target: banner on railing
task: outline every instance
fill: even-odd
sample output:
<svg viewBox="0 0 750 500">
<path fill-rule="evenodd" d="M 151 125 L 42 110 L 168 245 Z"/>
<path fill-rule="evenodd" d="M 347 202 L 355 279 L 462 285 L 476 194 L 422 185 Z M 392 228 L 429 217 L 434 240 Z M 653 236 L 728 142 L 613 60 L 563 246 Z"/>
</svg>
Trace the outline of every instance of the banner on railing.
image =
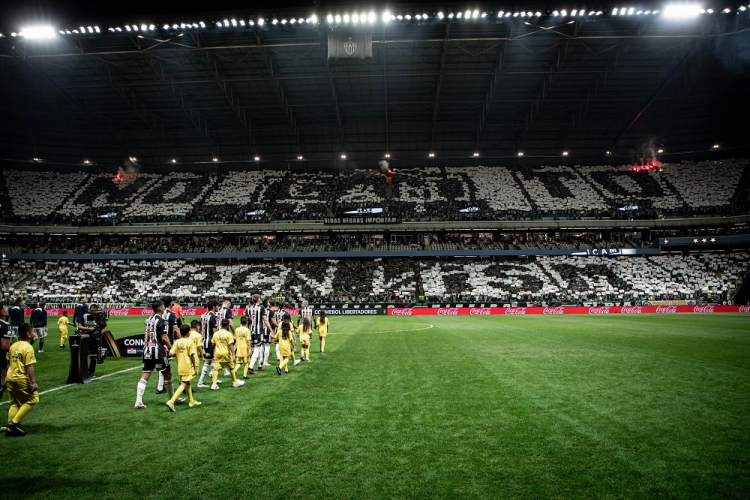
<svg viewBox="0 0 750 500">
<path fill-rule="evenodd" d="M 573 306 L 567 307 L 496 307 L 474 308 L 465 307 L 443 308 L 389 308 L 387 315 L 394 316 L 443 315 L 447 316 L 468 315 L 566 315 L 574 314 L 583 315 L 626 314 L 665 314 L 688 313 L 750 313 L 750 306 L 694 305 L 696 306 L 607 306 L 577 307 Z"/>
</svg>

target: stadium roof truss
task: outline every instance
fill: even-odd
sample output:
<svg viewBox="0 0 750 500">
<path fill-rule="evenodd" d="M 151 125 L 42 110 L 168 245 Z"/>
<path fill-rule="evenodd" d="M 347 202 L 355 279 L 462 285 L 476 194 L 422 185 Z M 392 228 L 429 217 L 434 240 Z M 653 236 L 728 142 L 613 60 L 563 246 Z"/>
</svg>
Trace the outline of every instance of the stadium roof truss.
<svg viewBox="0 0 750 500">
<path fill-rule="evenodd" d="M 603 158 L 607 153 L 631 155 L 658 145 L 669 152 L 707 150 L 717 141 L 723 148 L 746 147 L 750 65 L 738 47 L 750 41 L 750 9 L 737 9 L 676 19 L 638 7 L 616 16 L 613 4 L 564 15 L 548 6 L 523 6 L 526 12 L 497 4 L 488 10 L 457 18 L 462 6 L 402 6 L 387 19 L 378 11 L 375 22 L 336 22 L 334 17 L 368 12 L 367 8 L 173 16 L 148 20 L 92 20 L 79 27 L 56 26 L 54 40 L 38 40 L 4 31 L 0 43 L 0 84 L 4 117 L 0 142 L 6 158 L 80 163 L 85 156 L 103 164 L 114 164 L 135 156 L 147 164 L 166 165 L 175 157 L 179 163 L 244 162 L 258 157 L 269 164 L 338 162 L 344 153 L 349 166 L 368 166 L 388 152 L 392 159 L 416 166 L 439 162 L 452 165 L 474 164 L 476 157 L 507 159 L 524 150 L 524 161 L 560 159 L 561 151 L 570 151 L 570 161 Z M 333 32 L 371 32 L 373 41 L 372 59 L 327 59 L 327 39 Z"/>
</svg>

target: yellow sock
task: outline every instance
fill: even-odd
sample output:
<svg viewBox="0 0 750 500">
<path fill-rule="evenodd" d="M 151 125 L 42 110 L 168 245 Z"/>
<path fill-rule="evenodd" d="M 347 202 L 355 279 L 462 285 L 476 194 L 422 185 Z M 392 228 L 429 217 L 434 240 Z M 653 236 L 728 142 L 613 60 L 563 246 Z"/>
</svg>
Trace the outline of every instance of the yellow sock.
<svg viewBox="0 0 750 500">
<path fill-rule="evenodd" d="M 237 381 L 236 375 L 236 371 L 237 370 L 233 369 L 230 371 L 233 382 L 236 383 Z"/>
<path fill-rule="evenodd" d="M 63 347 L 64 345 L 64 338 L 61 337 L 60 342 L 60 347 Z"/>
<path fill-rule="evenodd" d="M 169 401 L 172 403 L 174 403 L 182 393 L 184 391 L 184 387 L 181 383 L 180 385 L 172 397 Z"/>
<path fill-rule="evenodd" d="M 9 408 L 8 417 L 8 421 L 12 421 L 13 419 L 16 415 L 19 409 L 17 406 L 12 406 Z"/>
<path fill-rule="evenodd" d="M 189 400 L 189 402 L 193 402 L 195 401 L 193 397 L 192 390 L 192 385 L 188 385 L 187 388 L 187 392 Z"/>
<path fill-rule="evenodd" d="M 325 348 L 325 338 L 321 338 L 320 343 L 320 351 L 323 352 L 324 352 Z"/>
<path fill-rule="evenodd" d="M 280 363 L 279 367 L 285 370 L 288 363 L 289 359 L 284 357 Z"/>
<path fill-rule="evenodd" d="M 26 414 L 32 410 L 33 406 L 34 405 L 27 404 L 23 404 L 12 419 L 13 423 L 20 424 L 23 419 L 26 415 Z"/>
<path fill-rule="evenodd" d="M 214 373 L 213 374 L 212 378 L 213 382 L 213 385 L 217 385 L 218 376 L 219 372 L 220 371 L 216 370 L 212 372 Z"/>
<path fill-rule="evenodd" d="M 295 357 L 295 353 L 293 351 L 291 354 L 291 358 L 292 362 L 295 362 L 296 361 Z"/>
<path fill-rule="evenodd" d="M 243 369 L 243 376 L 246 377 L 248 376 L 249 364 L 250 363 L 245 363 Z"/>
</svg>

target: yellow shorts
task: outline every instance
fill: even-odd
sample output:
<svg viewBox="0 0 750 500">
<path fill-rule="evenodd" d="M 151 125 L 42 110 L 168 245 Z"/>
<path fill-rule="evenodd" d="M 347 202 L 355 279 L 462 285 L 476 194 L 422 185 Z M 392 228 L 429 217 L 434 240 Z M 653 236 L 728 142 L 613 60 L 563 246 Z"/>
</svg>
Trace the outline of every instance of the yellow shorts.
<svg viewBox="0 0 750 500">
<path fill-rule="evenodd" d="M 60 336 L 63 338 L 67 338 L 68 336 L 68 331 L 66 330 L 60 330 Z"/>
<path fill-rule="evenodd" d="M 216 361 L 215 359 L 214 364 L 214 370 L 216 371 L 223 368 L 230 369 L 230 370 L 234 369 L 234 363 L 232 360 L 228 361 Z"/>
<path fill-rule="evenodd" d="M 236 362 L 237 364 L 241 364 L 248 363 L 248 358 L 243 356 L 238 356 Z"/>
<path fill-rule="evenodd" d="M 39 403 L 39 397 L 37 391 L 31 391 L 23 389 L 17 390 L 12 390 L 9 383 L 8 390 L 8 394 L 11 406 L 19 407 L 19 408 L 25 404 L 33 405 Z"/>
<path fill-rule="evenodd" d="M 190 374 L 188 375 L 179 375 L 180 380 L 181 384 L 183 382 L 191 382 L 192 380 L 195 376 L 194 374 Z"/>
<path fill-rule="evenodd" d="M 304 343 L 301 344 L 302 349 L 309 349 L 310 345 L 309 343 L 306 344 Z"/>
</svg>

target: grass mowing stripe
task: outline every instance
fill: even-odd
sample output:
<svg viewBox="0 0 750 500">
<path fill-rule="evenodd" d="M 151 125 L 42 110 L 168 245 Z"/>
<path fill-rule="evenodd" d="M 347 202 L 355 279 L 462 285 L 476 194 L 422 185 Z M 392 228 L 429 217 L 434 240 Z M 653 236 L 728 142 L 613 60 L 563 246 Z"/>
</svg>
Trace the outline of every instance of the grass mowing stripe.
<svg viewBox="0 0 750 500">
<path fill-rule="evenodd" d="M 92 383 L 102 379 L 127 372 L 132 371 L 141 367 L 140 365 L 122 370 L 97 377 L 92 380 Z M 68 385 L 59 386 L 39 392 L 39 396 L 40 396 L 63 389 L 67 388 L 76 387 L 81 387 L 81 384 L 66 384 Z M 9 404 L 9 401 L 1 401 L 0 405 Z"/>
</svg>

